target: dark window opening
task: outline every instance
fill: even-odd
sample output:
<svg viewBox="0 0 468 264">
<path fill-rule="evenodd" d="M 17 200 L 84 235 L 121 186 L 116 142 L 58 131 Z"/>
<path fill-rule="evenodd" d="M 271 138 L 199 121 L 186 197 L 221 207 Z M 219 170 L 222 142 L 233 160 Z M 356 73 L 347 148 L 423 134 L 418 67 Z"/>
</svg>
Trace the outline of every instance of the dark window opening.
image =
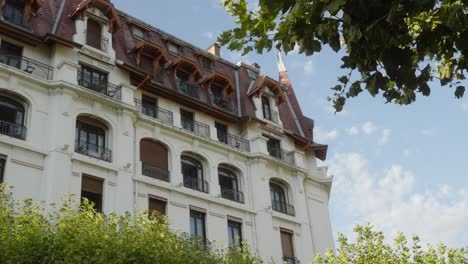
<svg viewBox="0 0 468 264">
<path fill-rule="evenodd" d="M 280 231 L 281 237 L 281 241 L 283 257 L 283 261 L 284 261 L 289 264 L 293 264 L 297 263 L 296 259 L 294 255 L 293 240 L 293 234 L 290 232 L 284 231 Z"/>
<path fill-rule="evenodd" d="M 26 128 L 24 127 L 25 115 L 25 109 L 23 105 L 17 101 L 5 96 L 0 96 L 0 134 L 6 135 L 20 139 L 25 139 Z"/>
<path fill-rule="evenodd" d="M 208 183 L 204 180 L 203 169 L 202 164 L 197 160 L 191 157 L 187 156 L 181 156 L 181 163 L 184 185 L 185 187 L 199 191 L 208 193 Z"/>
<path fill-rule="evenodd" d="M 282 186 L 278 183 L 270 181 L 269 185 L 270 187 L 270 193 L 271 197 L 272 209 L 275 211 L 293 216 L 295 215 L 295 211 L 293 206 L 288 203 L 286 188 Z"/>
<path fill-rule="evenodd" d="M 103 124 L 98 121 L 88 117 L 81 116 L 77 119 L 76 126 L 76 147 L 75 149 L 78 153 L 111 162 L 111 152 L 106 146 L 106 133 L 107 127 Z"/>
<path fill-rule="evenodd" d="M 205 213 L 193 210 L 190 210 L 190 234 L 192 238 L 196 238 L 200 239 L 203 243 L 207 243 L 206 236 L 205 217 Z"/>
<path fill-rule="evenodd" d="M 140 142 L 140 159 L 142 163 L 142 174 L 160 180 L 169 181 L 168 158 L 168 151 L 166 147 L 162 144 L 148 139 L 142 139 Z"/>
<path fill-rule="evenodd" d="M 78 73 L 78 81 L 79 85 L 80 85 L 91 90 L 101 93 L 107 94 L 108 82 L 108 74 L 90 67 L 82 66 L 80 71 Z"/>
<path fill-rule="evenodd" d="M 271 111 L 270 102 L 268 98 L 269 97 L 263 96 L 261 97 L 262 103 L 263 116 L 265 119 L 272 120 L 272 116 Z"/>
<path fill-rule="evenodd" d="M 212 61 L 208 58 L 204 57 L 201 58 L 202 66 L 207 69 L 211 69 L 212 65 Z"/>
<path fill-rule="evenodd" d="M 83 175 L 82 177 L 81 196 L 81 201 L 83 202 L 84 198 L 88 200 L 93 204 L 93 208 L 98 212 L 102 212 L 102 208 L 103 186 L 103 180 L 88 176 Z"/>
<path fill-rule="evenodd" d="M 229 246 L 233 247 L 237 247 L 241 248 L 242 246 L 242 223 L 230 220 L 228 220 L 228 232 L 229 242 Z"/>
<path fill-rule="evenodd" d="M 139 65 L 142 70 L 150 74 L 153 74 L 154 72 L 154 60 L 152 57 L 145 55 L 141 55 Z"/>
<path fill-rule="evenodd" d="M 228 128 L 226 125 L 215 122 L 215 126 L 217 131 L 217 135 L 218 141 L 227 144 L 228 142 Z"/>
<path fill-rule="evenodd" d="M 270 155 L 277 158 L 281 158 L 281 153 L 280 140 L 272 138 L 268 138 L 267 145 L 267 150 L 269 154 Z"/>
<path fill-rule="evenodd" d="M 167 202 L 164 200 L 156 198 L 150 197 L 149 199 L 149 203 L 148 212 L 151 218 L 154 214 L 166 215 L 166 206 Z"/>
<path fill-rule="evenodd" d="M 21 67 L 22 51 L 22 47 L 17 46 L 4 41 L 2 41 L 0 47 L 0 63 L 4 64 L 20 69 Z"/>
<path fill-rule="evenodd" d="M 88 19 L 87 22 L 86 44 L 97 49 L 102 49 L 102 33 L 101 24 L 98 22 L 92 19 Z"/>
<path fill-rule="evenodd" d="M 4 156 L 0 156 L 0 183 L 3 183 L 4 179 L 4 175 L 5 167 L 6 160 L 2 157 Z"/>
<path fill-rule="evenodd" d="M 230 200 L 241 203 L 244 203 L 244 196 L 243 192 L 240 191 L 239 181 L 238 180 L 238 176 L 230 170 L 222 168 L 218 168 L 218 178 L 219 184 L 221 188 L 221 196 L 222 198 Z"/>
<path fill-rule="evenodd" d="M 5 20 L 17 25 L 24 26 L 28 26 L 27 16 L 24 11 L 25 9 L 25 3 L 22 1 L 4 1 L 3 12 L 3 17 Z"/>
<path fill-rule="evenodd" d="M 158 103 L 157 98 L 155 98 L 143 95 L 142 98 L 142 110 L 144 115 L 150 116 L 154 118 L 158 118 L 157 113 L 158 113 L 157 109 Z"/>
<path fill-rule="evenodd" d="M 192 112 L 186 111 L 181 109 L 180 114 L 181 112 L 181 118 L 182 128 L 194 132 L 194 113 Z"/>
</svg>

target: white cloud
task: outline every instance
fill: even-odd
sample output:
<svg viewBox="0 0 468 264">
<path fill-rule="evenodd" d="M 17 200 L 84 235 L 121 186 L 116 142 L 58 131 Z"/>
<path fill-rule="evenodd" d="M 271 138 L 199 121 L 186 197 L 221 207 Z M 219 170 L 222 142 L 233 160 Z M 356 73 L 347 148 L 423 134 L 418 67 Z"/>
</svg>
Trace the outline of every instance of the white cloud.
<svg viewBox="0 0 468 264">
<path fill-rule="evenodd" d="M 354 135 L 358 135 L 359 133 L 359 128 L 355 126 L 352 127 L 347 130 L 348 134 L 354 136 Z"/>
<path fill-rule="evenodd" d="M 448 185 L 441 186 L 435 190 L 416 191 L 417 187 L 421 184 L 413 173 L 398 165 L 394 165 L 387 169 L 376 172 L 371 171 L 367 160 L 358 153 L 337 153 L 330 162 L 330 173 L 335 176 L 333 185 L 332 206 L 336 206 L 346 221 L 338 231 L 345 232 L 347 236 L 352 236 L 349 231 L 353 225 L 370 223 L 386 234 L 387 238 L 393 237 L 397 232 L 402 232 L 409 236 L 413 234 L 419 235 L 423 242 L 434 244 L 440 242 L 457 247 L 468 244 L 468 188 L 457 189 Z"/>
<path fill-rule="evenodd" d="M 202 36 L 205 37 L 210 40 L 213 40 L 215 35 L 213 32 L 204 32 L 203 31 Z"/>
<path fill-rule="evenodd" d="M 462 103 L 461 106 L 461 107 L 464 112 L 468 112 L 468 102 L 464 102 L 466 103 Z"/>
<path fill-rule="evenodd" d="M 370 135 L 374 133 L 377 129 L 377 128 L 371 121 L 367 121 L 369 122 L 364 123 L 361 128 L 363 132 L 367 135 Z"/>
<path fill-rule="evenodd" d="M 339 133 L 338 130 L 334 129 L 329 131 L 323 131 L 319 128 L 315 128 L 317 129 L 314 129 L 314 136 L 317 140 L 319 142 L 326 142 L 334 140 L 338 137 Z"/>
<path fill-rule="evenodd" d="M 421 135 L 426 136 L 430 136 L 434 135 L 434 130 L 432 129 L 423 129 L 420 131 Z"/>
<path fill-rule="evenodd" d="M 381 133 L 380 137 L 378 141 L 378 145 L 382 146 L 388 143 L 389 138 L 391 134 L 391 130 L 389 129 L 383 129 L 381 132 Z"/>
<path fill-rule="evenodd" d="M 315 68 L 311 60 L 308 60 L 308 61 L 304 63 L 303 68 L 305 74 L 313 74 L 315 72 Z"/>
<path fill-rule="evenodd" d="M 407 158 L 411 155 L 411 151 L 408 149 L 404 149 L 403 151 L 403 155 L 406 159 Z"/>
</svg>

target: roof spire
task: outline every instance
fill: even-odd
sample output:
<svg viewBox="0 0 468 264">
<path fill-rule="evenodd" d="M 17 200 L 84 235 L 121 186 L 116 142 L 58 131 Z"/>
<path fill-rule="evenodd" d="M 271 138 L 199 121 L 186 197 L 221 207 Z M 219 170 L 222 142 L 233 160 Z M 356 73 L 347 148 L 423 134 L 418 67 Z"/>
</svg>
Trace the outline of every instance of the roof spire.
<svg viewBox="0 0 468 264">
<path fill-rule="evenodd" d="M 278 48 L 277 53 L 277 62 L 279 73 L 279 80 L 280 84 L 285 86 L 289 88 L 291 87 L 291 83 L 288 76 L 288 73 L 285 66 L 282 57 L 281 52 Z"/>
</svg>

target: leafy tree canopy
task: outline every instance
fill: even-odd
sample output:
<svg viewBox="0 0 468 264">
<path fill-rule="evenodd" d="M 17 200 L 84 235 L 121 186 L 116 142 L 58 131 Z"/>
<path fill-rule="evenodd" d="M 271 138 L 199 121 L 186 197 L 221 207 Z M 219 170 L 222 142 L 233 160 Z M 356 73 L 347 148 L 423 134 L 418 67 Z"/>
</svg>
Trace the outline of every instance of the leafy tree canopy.
<svg viewBox="0 0 468 264">
<path fill-rule="evenodd" d="M 300 52 L 308 56 L 320 51 L 325 44 L 342 56 L 342 67 L 347 73 L 338 77 L 337 85 L 332 88 L 334 94 L 328 98 L 333 102 L 336 111 L 341 111 L 347 99 L 354 97 L 366 90 L 374 97 L 381 93 L 387 102 L 405 105 L 415 102 L 417 94 L 430 95 L 431 89 L 428 83 L 437 78 L 441 85 L 450 87 L 457 98 L 461 98 L 465 91 L 468 62 L 468 0 L 281 0 L 259 0 L 259 7 L 250 11 L 246 0 L 222 0 L 223 4 L 231 15 L 236 18 L 236 27 L 224 32 L 219 36 L 218 41 L 232 50 L 243 51 L 245 54 L 254 50 L 260 53 L 276 48 L 288 53 L 297 46 Z"/>
</svg>

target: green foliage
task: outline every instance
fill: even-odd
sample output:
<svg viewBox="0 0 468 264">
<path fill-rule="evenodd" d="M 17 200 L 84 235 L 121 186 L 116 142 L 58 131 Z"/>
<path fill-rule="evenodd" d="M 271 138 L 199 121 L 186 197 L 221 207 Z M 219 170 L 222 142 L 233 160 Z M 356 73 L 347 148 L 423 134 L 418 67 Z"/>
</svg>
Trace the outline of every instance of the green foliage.
<svg viewBox="0 0 468 264">
<path fill-rule="evenodd" d="M 361 226 L 357 225 L 354 230 L 356 237 L 356 243 L 350 243 L 347 238 L 340 234 L 338 236 L 339 248 L 336 253 L 329 251 L 323 256 L 317 255 L 314 264 L 346 264 L 350 263 L 361 264 L 434 264 L 468 264 L 468 248 L 453 249 L 441 244 L 436 247 L 428 245 L 425 249 L 420 245 L 420 241 L 417 236 L 413 236 L 411 244 L 401 233 L 395 237 L 392 246 L 386 243 L 383 233 L 375 231 L 370 225 L 366 226 Z"/>
<path fill-rule="evenodd" d="M 323 45 L 328 45 L 336 52 L 343 54 L 341 67 L 350 73 L 338 79 L 354 77 L 354 82 L 348 82 L 339 89 L 333 88 L 333 96 L 328 98 L 333 101 L 336 111 L 341 111 L 347 99 L 359 95 L 365 88 L 373 97 L 381 93 L 387 102 L 405 105 L 414 102 L 418 93 L 428 97 L 431 90 L 428 84 L 435 78 L 439 80 L 442 86 L 454 88 L 455 97 L 459 98 L 463 96 L 468 65 L 468 0 L 409 0 L 405 1 L 385 0 L 259 0 L 259 7 L 255 10 L 249 10 L 246 0 L 221 0 L 227 11 L 236 19 L 237 27 L 224 32 L 219 36 L 218 41 L 232 50 L 242 51 L 246 53 L 255 50 L 260 53 L 275 47 L 287 53 L 298 46 L 300 52 L 308 56 L 320 51 Z M 359 74 L 351 75 L 355 69 Z"/>
<path fill-rule="evenodd" d="M 72 196 L 64 200 L 62 205 L 59 209 L 50 208 L 47 213 L 42 204 L 33 203 L 29 200 L 21 202 L 13 202 L 10 191 L 0 184 L 0 263 L 140 263 L 209 263 L 241 264 L 260 263 L 260 261 L 247 250 L 248 246 L 244 245 L 245 250 L 233 249 L 220 250 L 205 246 L 199 241 L 191 240 L 187 234 L 182 234 L 169 230 L 165 217 L 157 216 L 151 219 L 144 213 L 133 215 L 127 214 L 123 216 L 118 216 L 114 213 L 105 216 L 93 210 L 92 205 L 86 202 L 82 207 L 76 203 Z"/>
</svg>

